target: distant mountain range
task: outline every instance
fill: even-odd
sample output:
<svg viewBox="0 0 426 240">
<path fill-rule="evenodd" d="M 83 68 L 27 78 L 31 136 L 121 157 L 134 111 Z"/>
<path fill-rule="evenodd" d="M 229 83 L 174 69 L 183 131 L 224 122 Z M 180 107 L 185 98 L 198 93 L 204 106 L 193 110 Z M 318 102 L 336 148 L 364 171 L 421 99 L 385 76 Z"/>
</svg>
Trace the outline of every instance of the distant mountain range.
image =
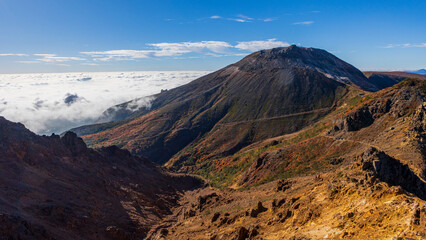
<svg viewBox="0 0 426 240">
<path fill-rule="evenodd" d="M 426 69 L 421 69 L 419 70 L 411 71 L 407 71 L 405 72 L 413 73 L 417 74 L 426 75 Z"/>
</svg>

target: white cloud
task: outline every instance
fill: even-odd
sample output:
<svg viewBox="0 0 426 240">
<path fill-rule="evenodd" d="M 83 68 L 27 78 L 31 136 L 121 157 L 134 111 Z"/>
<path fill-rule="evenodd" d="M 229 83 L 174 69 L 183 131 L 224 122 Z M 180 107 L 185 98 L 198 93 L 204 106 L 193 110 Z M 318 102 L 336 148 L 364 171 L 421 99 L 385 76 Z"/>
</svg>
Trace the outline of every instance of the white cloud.
<svg viewBox="0 0 426 240">
<path fill-rule="evenodd" d="M 275 18 L 266 18 L 264 19 L 260 19 L 264 22 L 269 22 L 274 21 L 277 19 Z"/>
<path fill-rule="evenodd" d="M 32 54 L 35 58 L 23 61 L 15 61 L 18 63 L 32 64 L 37 63 L 45 63 L 54 64 L 60 66 L 70 66 L 68 62 L 77 61 L 86 61 L 80 63 L 81 65 L 96 66 L 99 62 L 112 61 L 134 60 L 161 57 L 180 57 L 183 55 L 192 53 L 217 57 L 226 56 L 240 56 L 246 54 L 239 52 L 235 52 L 235 50 L 245 50 L 256 51 L 256 50 L 290 45 L 288 43 L 282 42 L 275 39 L 270 39 L 265 41 L 255 41 L 239 42 L 235 45 L 224 41 L 211 41 L 189 42 L 167 42 L 146 44 L 152 49 L 140 50 L 125 49 L 119 50 L 95 51 L 89 51 L 81 52 L 79 53 L 92 57 L 88 59 L 79 57 L 68 57 L 58 56 L 55 54 Z M 7 53 L 3 54 L 0 54 L 0 56 L 31 56 L 27 54 L 18 54 Z M 247 19 L 253 19 L 246 16 L 242 15 L 239 17 L 243 17 Z M 188 57 L 198 57 L 200 56 L 189 55 Z M 269 21 L 267 18 L 263 21 Z"/>
<path fill-rule="evenodd" d="M 21 57 L 24 56 L 28 56 L 28 54 L 16 53 L 0 53 L 0 56 L 17 56 Z"/>
<path fill-rule="evenodd" d="M 238 17 L 236 18 L 227 18 L 227 20 L 228 20 L 244 23 L 248 22 L 252 22 L 253 18 L 240 14 L 236 16 Z"/>
<path fill-rule="evenodd" d="M 266 41 L 253 41 L 239 42 L 235 47 L 235 48 L 243 50 L 257 51 L 263 49 L 273 48 L 278 47 L 284 47 L 289 46 L 289 44 L 285 42 L 277 41 L 277 39 L 273 38 L 274 39 L 269 39 Z"/>
<path fill-rule="evenodd" d="M 314 21 L 301 21 L 303 22 L 298 22 L 292 23 L 295 25 L 310 25 L 314 23 Z"/>
<path fill-rule="evenodd" d="M 233 47 L 229 43 L 221 41 L 203 41 L 199 42 L 191 42 L 169 43 L 158 43 L 146 44 L 155 48 L 152 50 L 116 50 L 104 51 L 82 52 L 81 53 L 93 57 L 95 61 L 125 60 L 131 60 L 155 57 L 166 57 L 181 56 L 182 54 L 191 53 L 207 54 L 214 53 L 224 53 L 227 49 Z"/>
<path fill-rule="evenodd" d="M 96 63 L 92 63 L 88 62 L 90 63 L 81 63 L 81 65 L 92 66 L 96 66 L 100 65 Z"/>
<path fill-rule="evenodd" d="M 101 61 L 120 60 L 131 60 L 145 58 L 149 58 L 153 56 L 154 56 L 154 51 L 148 50 L 110 50 L 108 51 L 101 51 L 81 52 L 81 54 L 83 54 L 88 55 L 94 58 L 95 61 Z"/>
<path fill-rule="evenodd" d="M 208 51 L 216 53 L 223 53 L 228 48 L 233 47 L 229 43 L 222 41 L 203 41 L 199 42 L 192 42 L 170 43 L 163 43 L 147 44 L 153 46 L 159 49 L 155 54 L 155 56 L 173 56 L 180 55 L 184 53 L 194 52 L 198 53 L 202 53 Z"/>
<path fill-rule="evenodd" d="M 235 52 L 235 50 L 244 50 L 255 51 L 269 48 L 289 46 L 289 43 L 278 41 L 275 38 L 264 41 L 251 41 L 239 42 L 235 45 L 222 41 L 211 41 L 189 42 L 170 43 L 168 42 L 147 44 L 155 49 L 149 50 L 118 50 L 100 51 L 80 52 L 83 54 L 91 56 L 94 61 L 108 61 L 133 60 L 157 57 L 179 57 L 185 54 L 193 53 L 215 57 L 230 56 L 241 56 L 246 54 L 239 52 Z M 195 56 L 187 56 L 191 58 Z M 86 62 L 85 65 L 89 65 Z"/>
<path fill-rule="evenodd" d="M 41 63 L 39 61 L 29 60 L 27 61 L 16 61 L 17 63 L 32 64 L 37 63 Z"/>
<path fill-rule="evenodd" d="M 82 58 L 76 57 L 59 57 L 55 54 L 34 54 L 34 56 L 41 57 L 43 58 L 39 58 L 35 59 L 35 60 L 48 63 L 59 63 L 71 61 L 78 61 L 87 60 Z"/>
<path fill-rule="evenodd" d="M 409 43 L 406 43 L 402 44 L 389 44 L 386 46 L 382 48 L 402 48 L 415 47 L 419 48 L 426 47 L 426 43 L 414 44 Z"/>
<path fill-rule="evenodd" d="M 0 74 L 0 115 L 12 121 L 21 122 L 31 130 L 41 134 L 60 133 L 65 130 L 95 121 L 100 117 L 103 111 L 112 106 L 139 98 L 130 105 L 136 108 L 150 103 L 150 99 L 141 97 L 158 93 L 163 89 L 170 89 L 181 85 L 209 73 L 205 71 L 185 71 L 159 72 L 148 71 L 144 72 L 87 73 L 61 73 L 27 74 Z"/>
<path fill-rule="evenodd" d="M 251 22 L 251 21 L 244 19 L 229 18 L 227 19 L 229 20 L 243 23 L 250 22 Z"/>
<path fill-rule="evenodd" d="M 246 23 L 258 21 L 265 22 L 269 22 L 277 20 L 277 18 L 267 17 L 269 18 L 261 18 L 255 19 L 251 17 L 241 14 L 239 14 L 233 17 L 223 17 L 218 15 L 214 15 L 207 18 L 212 19 L 221 19 L 225 20 L 238 22 L 242 23 Z"/>
<path fill-rule="evenodd" d="M 251 20 L 253 20 L 253 18 L 246 16 L 242 14 L 240 14 L 238 15 L 236 16 L 242 19 Z"/>
</svg>

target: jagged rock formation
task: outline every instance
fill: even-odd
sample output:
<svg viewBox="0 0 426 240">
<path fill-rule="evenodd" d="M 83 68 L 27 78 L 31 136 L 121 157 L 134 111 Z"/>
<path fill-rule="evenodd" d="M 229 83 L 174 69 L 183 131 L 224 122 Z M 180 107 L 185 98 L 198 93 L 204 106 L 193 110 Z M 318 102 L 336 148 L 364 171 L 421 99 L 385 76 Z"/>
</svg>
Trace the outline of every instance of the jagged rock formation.
<svg viewBox="0 0 426 240">
<path fill-rule="evenodd" d="M 400 186 L 407 191 L 413 193 L 420 198 L 426 200 L 426 183 L 412 172 L 408 165 L 404 164 L 397 160 L 380 151 L 373 147 L 371 147 L 365 151 L 361 157 L 362 159 L 361 165 L 363 170 L 367 170 L 371 172 L 373 176 L 377 177 L 382 181 L 387 183 L 391 186 Z"/>
<path fill-rule="evenodd" d="M 69 131 L 61 139 L 58 135 L 46 136 L 39 136 L 26 129 L 22 124 L 10 122 L 0 116 L 0 239 L 130 239 L 143 238 L 151 225 L 170 213 L 170 209 L 177 204 L 179 191 L 201 186 L 201 182 L 195 178 L 183 176 L 172 176 L 146 159 L 133 156 L 127 151 L 113 146 L 94 150 L 88 149 L 82 139 Z"/>
<path fill-rule="evenodd" d="M 379 98 L 377 98 L 357 109 L 338 121 L 332 131 L 337 132 L 342 130 L 347 132 L 356 131 L 369 126 L 377 119 L 388 113 L 393 117 L 397 118 L 407 114 L 410 105 L 414 105 L 416 106 L 420 104 L 424 101 L 424 96 L 415 88 L 406 85 L 403 89 L 398 89 L 398 95 L 394 92 L 390 92 Z"/>
</svg>

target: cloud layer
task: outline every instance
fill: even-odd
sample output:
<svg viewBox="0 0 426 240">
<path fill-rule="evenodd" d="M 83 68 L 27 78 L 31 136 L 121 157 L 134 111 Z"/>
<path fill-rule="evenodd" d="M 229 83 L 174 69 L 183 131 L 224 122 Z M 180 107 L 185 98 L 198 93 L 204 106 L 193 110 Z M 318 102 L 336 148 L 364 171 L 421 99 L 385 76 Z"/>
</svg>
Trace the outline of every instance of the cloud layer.
<svg viewBox="0 0 426 240">
<path fill-rule="evenodd" d="M 204 71 L 187 71 L 153 72 L 148 71 L 144 72 L 87 73 L 11 74 L 0 75 L 0 115 L 12 121 L 21 122 L 29 129 L 40 134 L 60 133 L 73 127 L 91 123 L 101 116 L 102 112 L 111 106 L 138 98 L 158 93 L 163 89 L 169 89 L 179 86 L 208 73 Z M 136 105 L 147 104 L 146 99 L 133 102 Z"/>
</svg>

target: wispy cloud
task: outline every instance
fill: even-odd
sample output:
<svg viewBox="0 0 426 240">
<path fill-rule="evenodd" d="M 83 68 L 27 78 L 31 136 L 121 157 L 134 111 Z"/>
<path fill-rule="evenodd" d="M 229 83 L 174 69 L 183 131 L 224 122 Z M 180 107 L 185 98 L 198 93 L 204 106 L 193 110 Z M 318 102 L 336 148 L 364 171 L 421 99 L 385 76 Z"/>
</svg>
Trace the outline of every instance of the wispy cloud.
<svg viewBox="0 0 426 240">
<path fill-rule="evenodd" d="M 75 61 L 80 61 L 80 65 L 95 66 L 102 62 L 115 61 L 127 61 L 143 59 L 168 57 L 175 58 L 198 58 L 202 56 L 222 57 L 229 56 L 243 56 L 251 52 L 263 49 L 290 46 L 287 42 L 279 41 L 275 38 L 265 40 L 243 41 L 233 43 L 222 41 L 177 42 L 170 42 L 152 43 L 146 44 L 148 49 L 126 49 L 99 51 L 86 51 L 78 53 L 87 57 L 67 56 L 59 56 L 55 54 L 47 54 L 43 53 L 33 54 L 20 54 L 17 56 L 32 56 L 31 58 L 21 61 L 16 61 L 17 63 L 32 64 L 42 63 L 49 64 L 53 64 L 61 66 L 67 66 Z M 2 56 L 14 56 L 17 54 L 3 54 Z"/>
<path fill-rule="evenodd" d="M 217 53 L 225 53 L 228 48 L 233 47 L 229 43 L 221 41 L 203 41 L 199 42 L 191 42 L 169 43 L 158 43 L 146 44 L 155 48 L 152 50 L 114 50 L 104 51 L 82 52 L 80 53 L 93 57 L 95 61 L 125 60 L 131 60 L 148 58 L 157 57 L 169 57 L 178 56 L 189 53 L 198 53 L 202 54 Z"/>
<path fill-rule="evenodd" d="M 295 22 L 292 24 L 297 25 L 310 25 L 314 23 L 314 21 L 303 21 L 301 22 Z"/>
<path fill-rule="evenodd" d="M 97 66 L 100 64 L 94 63 L 81 63 L 81 65 L 92 66 Z"/>
<path fill-rule="evenodd" d="M 246 16 L 242 14 L 239 14 L 235 17 L 237 18 L 227 18 L 227 20 L 229 20 L 239 22 L 245 23 L 248 22 L 252 22 L 254 19 L 250 17 Z"/>
<path fill-rule="evenodd" d="M 16 53 L 0 53 L 0 56 L 17 56 L 21 57 L 24 56 L 28 56 L 28 54 Z"/>
<path fill-rule="evenodd" d="M 218 19 L 237 22 L 243 23 L 258 22 L 269 22 L 277 20 L 277 18 L 270 17 L 264 18 L 260 18 L 256 19 L 252 17 L 247 16 L 242 14 L 239 14 L 232 17 L 223 17 L 219 15 L 214 15 L 209 17 L 209 19 L 214 19 L 218 20 Z"/>
<path fill-rule="evenodd" d="M 159 43 L 152 43 L 147 45 L 154 48 L 149 50 L 116 50 L 100 51 L 80 52 L 91 57 L 92 57 L 94 61 L 106 61 L 133 60 L 160 57 L 179 57 L 186 54 L 197 54 L 217 57 L 230 56 L 238 56 L 248 54 L 237 51 L 255 51 L 269 48 L 289 46 L 289 44 L 285 42 L 279 41 L 276 38 L 266 40 L 237 42 L 236 46 L 224 41 L 211 41 L 189 42 L 183 42 L 173 43 L 169 42 Z M 195 56 L 187 56 L 191 58 Z"/>
<path fill-rule="evenodd" d="M 252 21 L 244 19 L 238 18 L 228 18 L 228 20 L 239 22 L 244 23 L 250 22 Z"/>
<path fill-rule="evenodd" d="M 94 58 L 95 61 L 102 61 L 119 60 L 117 61 L 124 60 L 132 60 L 136 59 L 149 58 L 153 56 L 154 56 L 154 51 L 146 50 L 110 50 L 108 51 L 98 51 L 82 52 L 79 53 L 83 54 L 88 55 Z"/>
<path fill-rule="evenodd" d="M 277 20 L 277 18 L 266 18 L 264 19 L 259 19 L 264 22 L 269 22 Z"/>
<path fill-rule="evenodd" d="M 419 48 L 426 47 L 426 43 L 413 44 L 411 43 L 405 43 L 403 44 L 389 44 L 383 47 L 384 48 L 405 48 L 414 47 Z"/>
<path fill-rule="evenodd" d="M 55 54 L 33 54 L 34 56 L 41 57 L 36 59 L 35 60 L 48 63 L 61 63 L 71 61 L 78 61 L 87 60 L 82 58 L 76 57 L 60 57 Z"/>
<path fill-rule="evenodd" d="M 29 61 L 16 61 L 17 63 L 32 64 L 36 63 L 40 63 L 42 62 L 31 60 L 27 60 Z"/>
<path fill-rule="evenodd" d="M 229 43 L 222 41 L 202 41 L 200 42 L 192 42 L 170 43 L 159 43 L 149 44 L 147 45 L 152 46 L 160 50 L 155 51 L 155 56 L 174 56 L 192 52 L 201 53 L 209 52 L 220 53 L 224 53 L 226 49 L 232 47 Z"/>
<path fill-rule="evenodd" d="M 237 46 L 236 44 L 235 47 L 235 48 L 243 50 L 257 51 L 258 50 L 271 48 L 280 47 L 284 47 L 289 46 L 289 44 L 285 42 L 280 41 L 276 41 L 278 40 L 274 38 L 273 39 L 269 39 L 265 41 L 252 41 L 238 42 Z"/>
</svg>

